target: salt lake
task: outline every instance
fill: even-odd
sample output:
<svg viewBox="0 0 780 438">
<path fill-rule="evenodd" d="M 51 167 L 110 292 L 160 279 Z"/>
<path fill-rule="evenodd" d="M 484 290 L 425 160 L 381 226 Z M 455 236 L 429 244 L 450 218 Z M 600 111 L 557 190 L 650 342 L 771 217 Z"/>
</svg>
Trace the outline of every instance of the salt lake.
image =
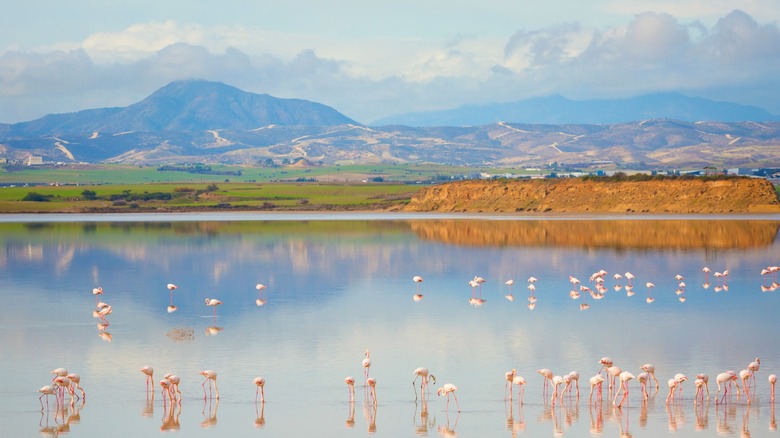
<svg viewBox="0 0 780 438">
<path fill-rule="evenodd" d="M 0 359 L 0 419 L 4 436 L 56 435 L 138 437 L 174 430 L 185 436 L 518 436 L 744 436 L 776 436 L 775 408 L 770 399 L 767 375 L 780 372 L 779 328 L 780 292 L 760 270 L 780 263 L 780 216 L 668 217 L 365 214 L 201 214 L 177 215 L 7 215 L 0 217 Z M 661 386 L 644 402 L 636 380 L 629 382 L 629 397 L 621 408 L 614 407 L 605 384 L 603 403 L 588 403 L 589 378 L 598 373 L 603 355 L 637 376 L 643 363 L 654 363 Z M 50 371 L 61 366 L 79 374 L 87 397 L 56 409 L 53 397 L 41 410 L 37 389 L 52 382 Z M 750 404 L 743 395 L 715 404 L 716 375 L 726 370 L 740 371 L 757 357 L 761 362 Z M 542 367 L 558 375 L 579 371 L 581 395 L 552 403 L 543 391 Z M 182 403 L 165 404 L 158 384 L 149 395 L 140 367 L 154 366 L 156 382 L 168 371 L 181 377 Z M 413 369 L 426 366 L 437 379 L 429 398 L 415 401 Z M 527 381 L 521 405 L 517 391 L 505 401 L 505 373 L 513 369 Z M 221 398 L 204 398 L 202 369 L 216 370 Z M 681 398 L 667 405 L 667 380 L 679 372 L 687 376 Z M 694 404 L 696 374 L 710 375 L 710 402 Z M 361 362 L 370 350 L 370 375 L 376 379 L 377 404 L 369 400 Z M 434 392 L 446 383 L 456 384 L 460 411 Z M 597 288 L 590 275 L 604 269 L 604 293 L 570 293 L 582 286 Z M 112 313 L 96 318 L 95 287 L 103 287 L 99 300 L 111 305 Z M 265 377 L 265 403 L 255 403 L 255 376 Z M 351 404 L 344 377 L 355 376 L 357 395 Z M 635 275 L 631 291 L 614 273 Z M 204 304 L 206 297 L 223 301 L 216 311 Z M 468 284 L 477 275 L 487 281 L 475 289 Z M 536 277 L 535 291 L 528 290 L 528 277 Z"/>
</svg>

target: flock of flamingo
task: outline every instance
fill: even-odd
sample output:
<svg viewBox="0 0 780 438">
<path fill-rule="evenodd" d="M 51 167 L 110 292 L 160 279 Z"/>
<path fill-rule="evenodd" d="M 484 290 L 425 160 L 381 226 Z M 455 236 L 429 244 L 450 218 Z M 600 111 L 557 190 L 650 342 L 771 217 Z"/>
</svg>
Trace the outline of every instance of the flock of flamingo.
<svg viewBox="0 0 780 438">
<path fill-rule="evenodd" d="M 620 409 L 629 397 L 630 381 L 637 380 L 641 396 L 645 402 L 650 395 L 647 386 L 655 384 L 656 395 L 661 389 L 654 365 L 647 363 L 637 368 L 641 372 L 635 375 L 615 365 L 610 357 L 599 359 L 600 371 L 589 378 L 590 390 L 588 405 L 603 403 L 603 382 L 608 382 L 609 394 L 607 398 L 615 408 Z M 757 358 L 740 371 L 727 370 L 716 375 L 717 390 L 713 399 L 716 404 L 727 404 L 733 399 L 735 391 L 738 402 L 743 396 L 748 405 L 754 401 L 756 390 L 756 374 L 760 368 L 760 360 Z M 70 373 L 64 367 L 50 371 L 54 376 L 49 385 L 39 388 L 41 411 L 49 405 L 49 396 L 54 396 L 56 407 L 64 406 L 67 392 L 72 406 L 74 399 L 87 399 L 78 373 Z M 535 371 L 543 378 L 543 400 L 553 405 L 563 403 L 564 397 L 580 399 L 580 372 L 574 371 L 556 376 L 551 370 L 544 368 Z M 173 373 L 167 373 L 155 384 L 153 367 L 145 366 L 139 370 L 146 376 L 147 395 L 154 397 L 155 386 L 159 385 L 164 405 L 181 404 L 182 394 L 179 388 L 181 378 Z M 601 300 L 609 290 L 605 285 L 606 271 L 601 270 L 589 276 L 590 286 L 584 285 L 577 277 L 569 276 L 571 287 L 569 294 L 573 300 L 581 298 L 580 310 L 588 310 L 587 295 L 594 300 Z M 109 324 L 107 318 L 112 312 L 112 306 L 99 300 L 104 293 L 100 286 L 91 290 L 95 298 L 94 317 L 99 319 L 98 332 L 101 337 L 110 341 L 110 335 L 106 330 Z M 525 379 L 514 369 L 505 373 L 504 399 L 513 402 L 513 393 L 516 386 L 520 406 L 524 403 L 523 399 L 526 383 Z M 419 393 L 424 403 L 430 393 L 429 384 L 436 384 L 436 378 L 427 368 L 421 367 L 413 371 L 414 379 L 412 383 L 416 403 L 418 399 L 417 382 L 419 378 Z M 377 380 L 370 375 L 371 359 L 369 351 L 365 351 L 362 363 L 366 401 L 377 408 Z M 684 373 L 677 373 L 667 380 L 666 405 L 680 404 L 684 383 L 689 379 Z M 203 399 L 218 398 L 217 371 L 204 370 L 199 373 L 204 379 L 202 383 Z M 710 401 L 708 374 L 700 373 L 694 379 L 695 393 L 693 403 L 699 405 Z M 636 278 L 631 272 L 611 275 L 615 282 L 611 289 L 616 292 L 624 290 L 629 298 L 635 294 L 633 282 Z M 760 271 L 763 278 L 761 290 L 767 293 L 780 288 L 778 281 L 779 266 L 769 266 Z M 478 275 L 468 282 L 473 291 L 468 302 L 477 308 L 486 302 L 482 295 L 482 285 L 487 281 Z M 456 393 L 458 389 L 453 383 L 445 383 L 435 392 L 446 399 L 445 411 L 449 410 L 450 397 L 454 399 L 458 412 L 462 412 Z M 728 290 L 729 269 L 712 273 L 715 280 L 714 291 Z M 537 300 L 535 293 L 538 279 L 532 276 L 527 279 L 528 308 L 534 310 Z M 252 380 L 256 389 L 255 402 L 265 403 L 265 379 L 258 376 Z M 677 283 L 676 293 L 680 302 L 685 302 L 685 278 L 679 274 L 674 277 Z M 343 380 L 348 388 L 349 402 L 354 403 L 356 378 L 348 376 Z M 416 285 L 413 301 L 420 301 L 424 298 L 421 290 L 422 276 L 416 275 L 411 279 Z M 774 404 L 777 376 L 771 373 L 768 377 L 771 404 Z M 178 287 L 173 283 L 166 285 L 170 295 L 169 314 L 177 310 L 173 302 L 173 293 Z M 267 286 L 256 284 L 257 295 L 256 306 L 267 304 L 262 294 Z M 206 297 L 205 305 L 212 308 L 214 319 L 221 300 Z M 513 302 L 514 279 L 503 282 L 509 291 L 503 296 Z M 702 288 L 710 288 L 710 269 L 706 266 L 702 270 L 705 276 Z M 653 303 L 652 289 L 655 285 L 648 281 L 646 303 Z"/>
</svg>

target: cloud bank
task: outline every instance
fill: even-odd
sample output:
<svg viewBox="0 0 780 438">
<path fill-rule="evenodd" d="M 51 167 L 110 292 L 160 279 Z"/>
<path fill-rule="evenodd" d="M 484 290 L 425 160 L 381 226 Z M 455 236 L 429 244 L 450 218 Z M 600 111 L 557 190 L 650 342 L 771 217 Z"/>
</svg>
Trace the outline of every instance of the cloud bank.
<svg viewBox="0 0 780 438">
<path fill-rule="evenodd" d="M 352 118 L 367 123 L 389 114 L 449 108 L 467 104 L 510 101 L 556 93 L 572 98 L 605 98 L 626 97 L 658 91 L 679 91 L 686 94 L 761 106 L 780 115 L 780 90 L 775 83 L 780 74 L 780 30 L 776 23 L 761 23 L 743 11 L 735 10 L 708 26 L 696 21 L 683 21 L 667 13 L 646 12 L 637 14 L 626 25 L 594 28 L 573 22 L 533 29 L 521 29 L 503 39 L 477 34 L 461 34 L 444 41 L 368 37 L 360 41 L 329 39 L 320 41 L 313 35 L 286 34 L 241 27 L 211 27 L 167 21 L 134 25 L 121 31 L 95 34 L 78 43 L 61 43 L 57 48 L 33 52 L 9 50 L 0 55 L 0 123 L 34 119 L 48 113 L 70 112 L 88 108 L 129 105 L 173 80 L 195 78 L 221 81 L 248 91 L 289 98 L 302 98 L 328 104 Z"/>
</svg>

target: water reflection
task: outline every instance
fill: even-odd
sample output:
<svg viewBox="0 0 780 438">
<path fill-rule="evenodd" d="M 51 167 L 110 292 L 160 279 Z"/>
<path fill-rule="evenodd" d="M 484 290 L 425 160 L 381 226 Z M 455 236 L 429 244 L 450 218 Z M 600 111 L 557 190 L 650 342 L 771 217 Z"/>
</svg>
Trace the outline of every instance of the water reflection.
<svg viewBox="0 0 780 438">
<path fill-rule="evenodd" d="M 219 405 L 219 398 L 217 397 L 216 399 L 210 398 L 208 400 L 204 400 L 203 410 L 202 414 L 204 418 L 200 425 L 203 428 L 211 428 L 216 426 L 217 422 L 217 413 Z"/>
<path fill-rule="evenodd" d="M 255 403 L 256 413 L 256 417 L 254 422 L 255 428 L 265 428 L 266 422 L 264 415 L 265 403 L 264 401 L 260 402 L 259 407 L 257 401 Z M 354 403 L 352 403 L 352 420 L 354 424 Z"/>
<path fill-rule="evenodd" d="M 217 368 L 227 401 L 218 433 L 240 434 L 251 418 L 259 428 L 266 423 L 262 401 L 251 414 L 251 393 L 243 395 L 258 363 L 284 391 L 273 395 L 273 427 L 310 436 L 339 436 L 355 424 L 354 396 L 345 406 L 340 378 L 355 371 L 356 355 L 370 345 L 376 364 L 370 370 L 381 384 L 383 420 L 377 429 L 377 403 L 367 384 L 362 405 L 366 430 L 389 437 L 432 433 L 494 436 L 522 433 L 532 438 L 552 434 L 585 435 L 589 430 L 606 435 L 642 433 L 654 436 L 703 430 L 708 437 L 723 429 L 763 436 L 776 425 L 766 376 L 780 361 L 775 345 L 777 294 L 771 292 L 773 276 L 760 272 L 778 262 L 777 221 L 696 221 L 667 224 L 657 221 L 555 221 L 508 221 L 425 221 L 296 223 L 98 224 L 55 224 L 25 229 L 17 224 L 0 224 L 0 274 L 3 278 L 0 341 L 5 362 L 20 375 L 0 388 L 0 416 L 8 417 L 17 394 L 30 392 L 40 363 L 54 360 L 79 369 L 102 413 L 93 420 L 105 427 L 115 422 L 130 425 L 117 436 L 143 436 L 179 428 L 179 419 L 192 427 L 216 425 L 217 400 L 209 398 L 196 373 L 205 366 Z M 680 370 L 691 376 L 701 371 L 739 370 L 756 356 L 762 357 L 758 383 L 749 382 L 750 405 L 742 394 L 715 404 L 705 392 L 695 395 L 691 385 L 666 408 L 666 392 L 650 391 L 646 402 L 638 381 L 629 382 L 630 392 L 621 410 L 612 407 L 618 387 L 580 403 L 572 390 L 577 380 L 559 386 L 555 407 L 533 379 L 506 403 L 501 396 L 505 371 L 514 367 L 526 375 L 539 368 L 587 370 L 602 354 L 611 354 L 624 369 L 635 373 L 645 361 L 653 361 L 664 381 Z M 198 399 L 201 383 L 206 398 L 202 412 L 180 409 L 181 396 L 171 386 L 155 413 L 154 400 L 159 381 L 144 396 L 126 390 L 144 361 L 181 374 L 184 393 Z M 442 397 L 415 401 L 408 391 L 408 370 L 421 363 L 459 383 L 459 396 L 478 411 L 466 411 L 462 422 Z M 40 429 L 78 423 L 78 413 L 58 406 L 40 420 Z M 291 420 L 284 413 L 308 397 L 316 399 L 306 413 L 314 427 Z M 11 436 L 28 436 L 39 418 L 34 419 L 9 425 Z M 224 300 L 218 320 L 202 302 L 211 293 Z M 100 284 L 106 289 L 93 306 L 89 287 Z M 467 291 L 466 285 L 476 272 L 486 280 Z M 57 316 L 40 319 L 40 308 L 58 308 Z M 159 422 L 133 422 L 141 409 L 144 416 L 158 418 Z M 178 286 L 165 297 L 162 288 L 172 278 Z M 517 291 L 506 279 L 540 278 L 519 284 Z M 611 246 L 596 242 L 588 233 L 612 241 Z M 426 296 L 422 301 L 408 300 L 413 291 Z M 304 366 L 310 379 L 303 383 L 298 371 Z M 425 277 L 412 291 L 409 278 Z M 249 289 L 260 277 L 267 288 Z M 635 272 L 634 287 L 622 274 Z M 575 288 L 568 275 L 585 280 Z M 589 283 L 589 274 L 609 270 Z M 671 236 L 678 226 L 686 238 Z M 655 233 L 652 246 L 641 241 Z M 543 236 L 562 232 L 579 236 Z M 409 428 L 408 413 L 413 412 L 413 428 Z M 464 298 L 477 300 L 472 309 Z M 43 361 L 39 351 L 51 352 Z M 701 268 L 711 266 L 709 277 Z"/>
</svg>

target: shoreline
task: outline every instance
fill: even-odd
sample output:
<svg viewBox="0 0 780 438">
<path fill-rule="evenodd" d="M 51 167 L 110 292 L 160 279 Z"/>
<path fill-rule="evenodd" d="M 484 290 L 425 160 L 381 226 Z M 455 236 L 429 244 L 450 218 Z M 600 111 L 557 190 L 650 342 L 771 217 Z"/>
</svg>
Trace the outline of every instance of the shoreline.
<svg viewBox="0 0 780 438">
<path fill-rule="evenodd" d="M 442 219 L 457 220 L 532 221 L 586 220 L 661 220 L 665 221 L 684 220 L 710 221 L 731 220 L 735 219 L 757 221 L 780 221 L 780 213 L 756 213 L 678 214 L 662 213 L 654 214 L 578 213 L 512 213 L 432 212 L 380 211 L 373 210 L 355 211 L 290 211 L 201 211 L 179 212 L 142 212 L 44 213 L 0 213 L 0 223 L 29 223 L 84 222 L 187 222 L 210 221 L 275 221 L 298 220 L 302 221 L 363 220 L 381 221 L 386 220 L 438 220 Z"/>
</svg>

